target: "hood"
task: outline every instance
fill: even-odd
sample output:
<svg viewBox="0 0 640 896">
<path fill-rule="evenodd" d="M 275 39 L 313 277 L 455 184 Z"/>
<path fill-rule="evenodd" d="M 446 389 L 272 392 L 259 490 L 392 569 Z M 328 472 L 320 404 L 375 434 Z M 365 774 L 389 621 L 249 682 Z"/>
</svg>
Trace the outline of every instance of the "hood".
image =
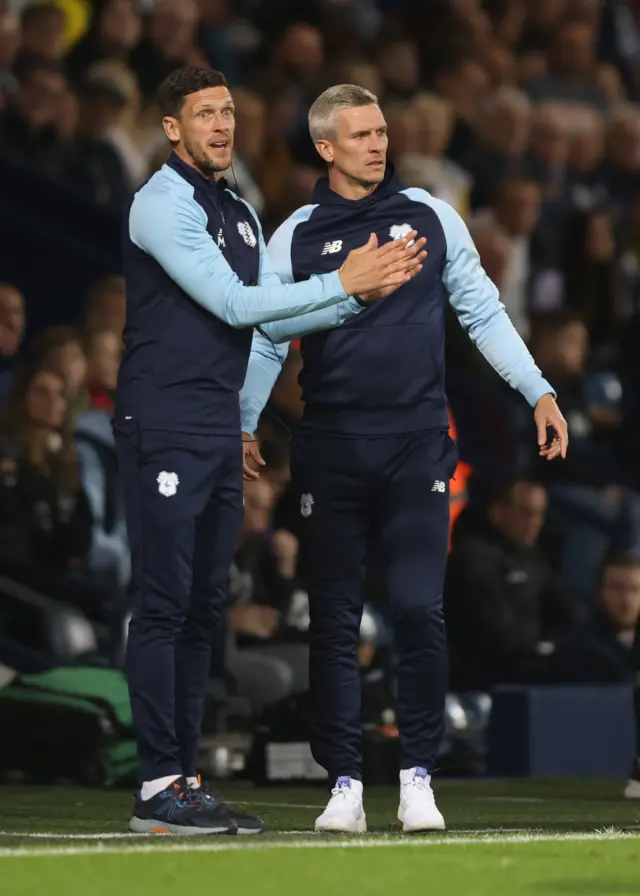
<svg viewBox="0 0 640 896">
<path fill-rule="evenodd" d="M 313 204 L 340 206 L 352 209 L 364 208 L 381 201 L 405 189 L 406 185 L 397 174 L 391 164 L 387 164 L 383 181 L 370 195 L 358 200 L 346 199 L 330 188 L 328 175 L 320 178 L 315 186 L 312 200 Z"/>
</svg>

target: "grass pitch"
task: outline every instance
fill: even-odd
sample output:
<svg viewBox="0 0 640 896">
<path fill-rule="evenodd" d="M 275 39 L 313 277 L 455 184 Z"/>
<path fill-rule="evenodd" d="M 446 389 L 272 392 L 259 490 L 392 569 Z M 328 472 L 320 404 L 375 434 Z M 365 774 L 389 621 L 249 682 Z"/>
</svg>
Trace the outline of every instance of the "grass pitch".
<svg viewBox="0 0 640 896">
<path fill-rule="evenodd" d="M 359 837 L 313 834 L 313 823 L 327 799 L 323 788 L 252 788 L 236 784 L 224 789 L 224 797 L 263 817 L 269 832 L 259 837 L 173 838 L 126 834 L 132 796 L 127 792 L 55 788 L 0 787 L 0 893 L 7 896 L 91 896 L 148 895 L 175 890 L 223 889 L 253 896 L 305 896 L 402 892 L 454 896 L 578 896 L 640 895 L 640 805 L 623 801 L 620 781 L 534 781 L 478 782 L 442 780 L 434 786 L 449 828 L 445 834 L 403 836 L 396 820 L 397 790 L 373 789 L 364 792 L 369 834 Z"/>
</svg>

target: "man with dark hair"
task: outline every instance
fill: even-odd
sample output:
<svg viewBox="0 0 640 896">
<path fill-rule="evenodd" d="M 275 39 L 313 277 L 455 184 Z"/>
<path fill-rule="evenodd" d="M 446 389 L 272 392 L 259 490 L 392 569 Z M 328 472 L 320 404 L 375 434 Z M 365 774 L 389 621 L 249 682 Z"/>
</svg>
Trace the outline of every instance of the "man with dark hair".
<svg viewBox="0 0 640 896">
<path fill-rule="evenodd" d="M 124 228 L 123 251 L 127 298 L 124 359 L 120 368 L 113 429 L 127 506 L 127 524 L 131 543 L 133 603 L 126 662 L 143 779 L 130 824 L 133 831 L 190 834 L 260 831 L 258 820 L 240 816 L 199 786 L 195 767 L 215 626 L 225 602 L 228 574 L 243 513 L 239 398 L 251 347 L 252 327 L 282 318 L 293 337 L 299 329 L 328 327 L 359 313 L 370 298 L 388 294 L 420 271 L 424 242 L 414 232 L 380 249 L 374 236 L 335 270 L 300 284 L 283 286 L 268 260 L 260 225 L 251 207 L 230 191 L 220 174 L 231 166 L 235 125 L 233 101 L 222 73 L 190 67 L 174 72 L 160 90 L 164 128 L 174 150 L 167 163 L 135 194 Z"/>
<path fill-rule="evenodd" d="M 367 829 L 363 805 L 359 675 L 356 653 L 362 608 L 362 577 L 369 541 L 376 536 L 381 542 L 400 663 L 398 677 L 398 713 L 401 749 L 399 818 L 405 831 L 443 829 L 445 822 L 436 805 L 430 783 L 443 730 L 448 661 L 442 597 L 449 536 L 449 484 L 458 455 L 450 437 L 444 389 L 444 316 L 447 301 L 491 365 L 534 406 L 540 455 L 551 459 L 567 452 L 566 424 L 554 400 L 554 394 L 508 319 L 496 289 L 483 270 L 466 226 L 451 206 L 420 189 L 407 189 L 387 162 L 387 126 L 375 96 L 357 85 L 338 85 L 325 91 L 309 109 L 309 129 L 317 150 L 328 167 L 328 176 L 317 183 L 312 203 L 295 211 L 272 236 L 268 252 L 283 282 L 298 282 L 331 266 L 373 229 L 383 242 L 417 228 L 428 237 L 428 257 L 421 275 L 401 289 L 391 302 L 382 301 L 355 320 L 325 332 L 304 335 L 301 342 L 304 415 L 292 453 L 292 472 L 300 508 L 300 536 L 310 603 L 310 683 L 315 715 L 312 731 L 312 752 L 335 783 L 327 809 L 317 818 L 316 829 L 359 833 Z M 278 371 L 268 344 L 258 333 L 241 399 L 244 431 L 252 433 Z M 266 333 L 277 343 L 287 338 L 276 323 Z M 547 426 L 554 430 L 553 442 L 548 439 Z"/>
</svg>

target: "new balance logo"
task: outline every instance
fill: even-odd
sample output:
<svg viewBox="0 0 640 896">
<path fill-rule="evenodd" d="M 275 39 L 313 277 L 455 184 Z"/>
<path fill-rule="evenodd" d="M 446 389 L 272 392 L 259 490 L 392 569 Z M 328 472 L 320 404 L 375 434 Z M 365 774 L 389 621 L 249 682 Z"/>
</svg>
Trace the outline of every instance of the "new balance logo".
<svg viewBox="0 0 640 896">
<path fill-rule="evenodd" d="M 334 241 L 330 241 L 325 244 L 323 249 L 321 255 L 333 254 L 341 251 L 342 247 L 342 240 L 336 240 Z"/>
<path fill-rule="evenodd" d="M 436 480 L 433 485 L 431 491 L 433 492 L 446 493 L 446 484 L 444 481 Z"/>
</svg>

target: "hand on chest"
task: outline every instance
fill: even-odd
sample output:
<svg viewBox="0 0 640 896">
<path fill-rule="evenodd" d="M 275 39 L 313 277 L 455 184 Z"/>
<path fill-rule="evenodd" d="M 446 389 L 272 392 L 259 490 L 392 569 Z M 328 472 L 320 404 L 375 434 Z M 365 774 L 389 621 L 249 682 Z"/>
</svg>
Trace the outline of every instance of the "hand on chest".
<svg viewBox="0 0 640 896">
<path fill-rule="evenodd" d="M 419 214 L 413 216 L 402 209 L 399 214 L 381 214 L 373 208 L 365 214 L 352 215 L 324 214 L 297 229 L 292 246 L 292 266 L 297 279 L 304 279 L 314 274 L 328 273 L 340 267 L 351 251 L 362 247 L 368 242 L 371 232 L 376 234 L 379 246 L 404 237 L 414 228 L 424 236 Z M 422 277 L 429 262 L 429 255 L 423 266 Z M 429 253 L 429 244 L 425 247 Z"/>
</svg>

